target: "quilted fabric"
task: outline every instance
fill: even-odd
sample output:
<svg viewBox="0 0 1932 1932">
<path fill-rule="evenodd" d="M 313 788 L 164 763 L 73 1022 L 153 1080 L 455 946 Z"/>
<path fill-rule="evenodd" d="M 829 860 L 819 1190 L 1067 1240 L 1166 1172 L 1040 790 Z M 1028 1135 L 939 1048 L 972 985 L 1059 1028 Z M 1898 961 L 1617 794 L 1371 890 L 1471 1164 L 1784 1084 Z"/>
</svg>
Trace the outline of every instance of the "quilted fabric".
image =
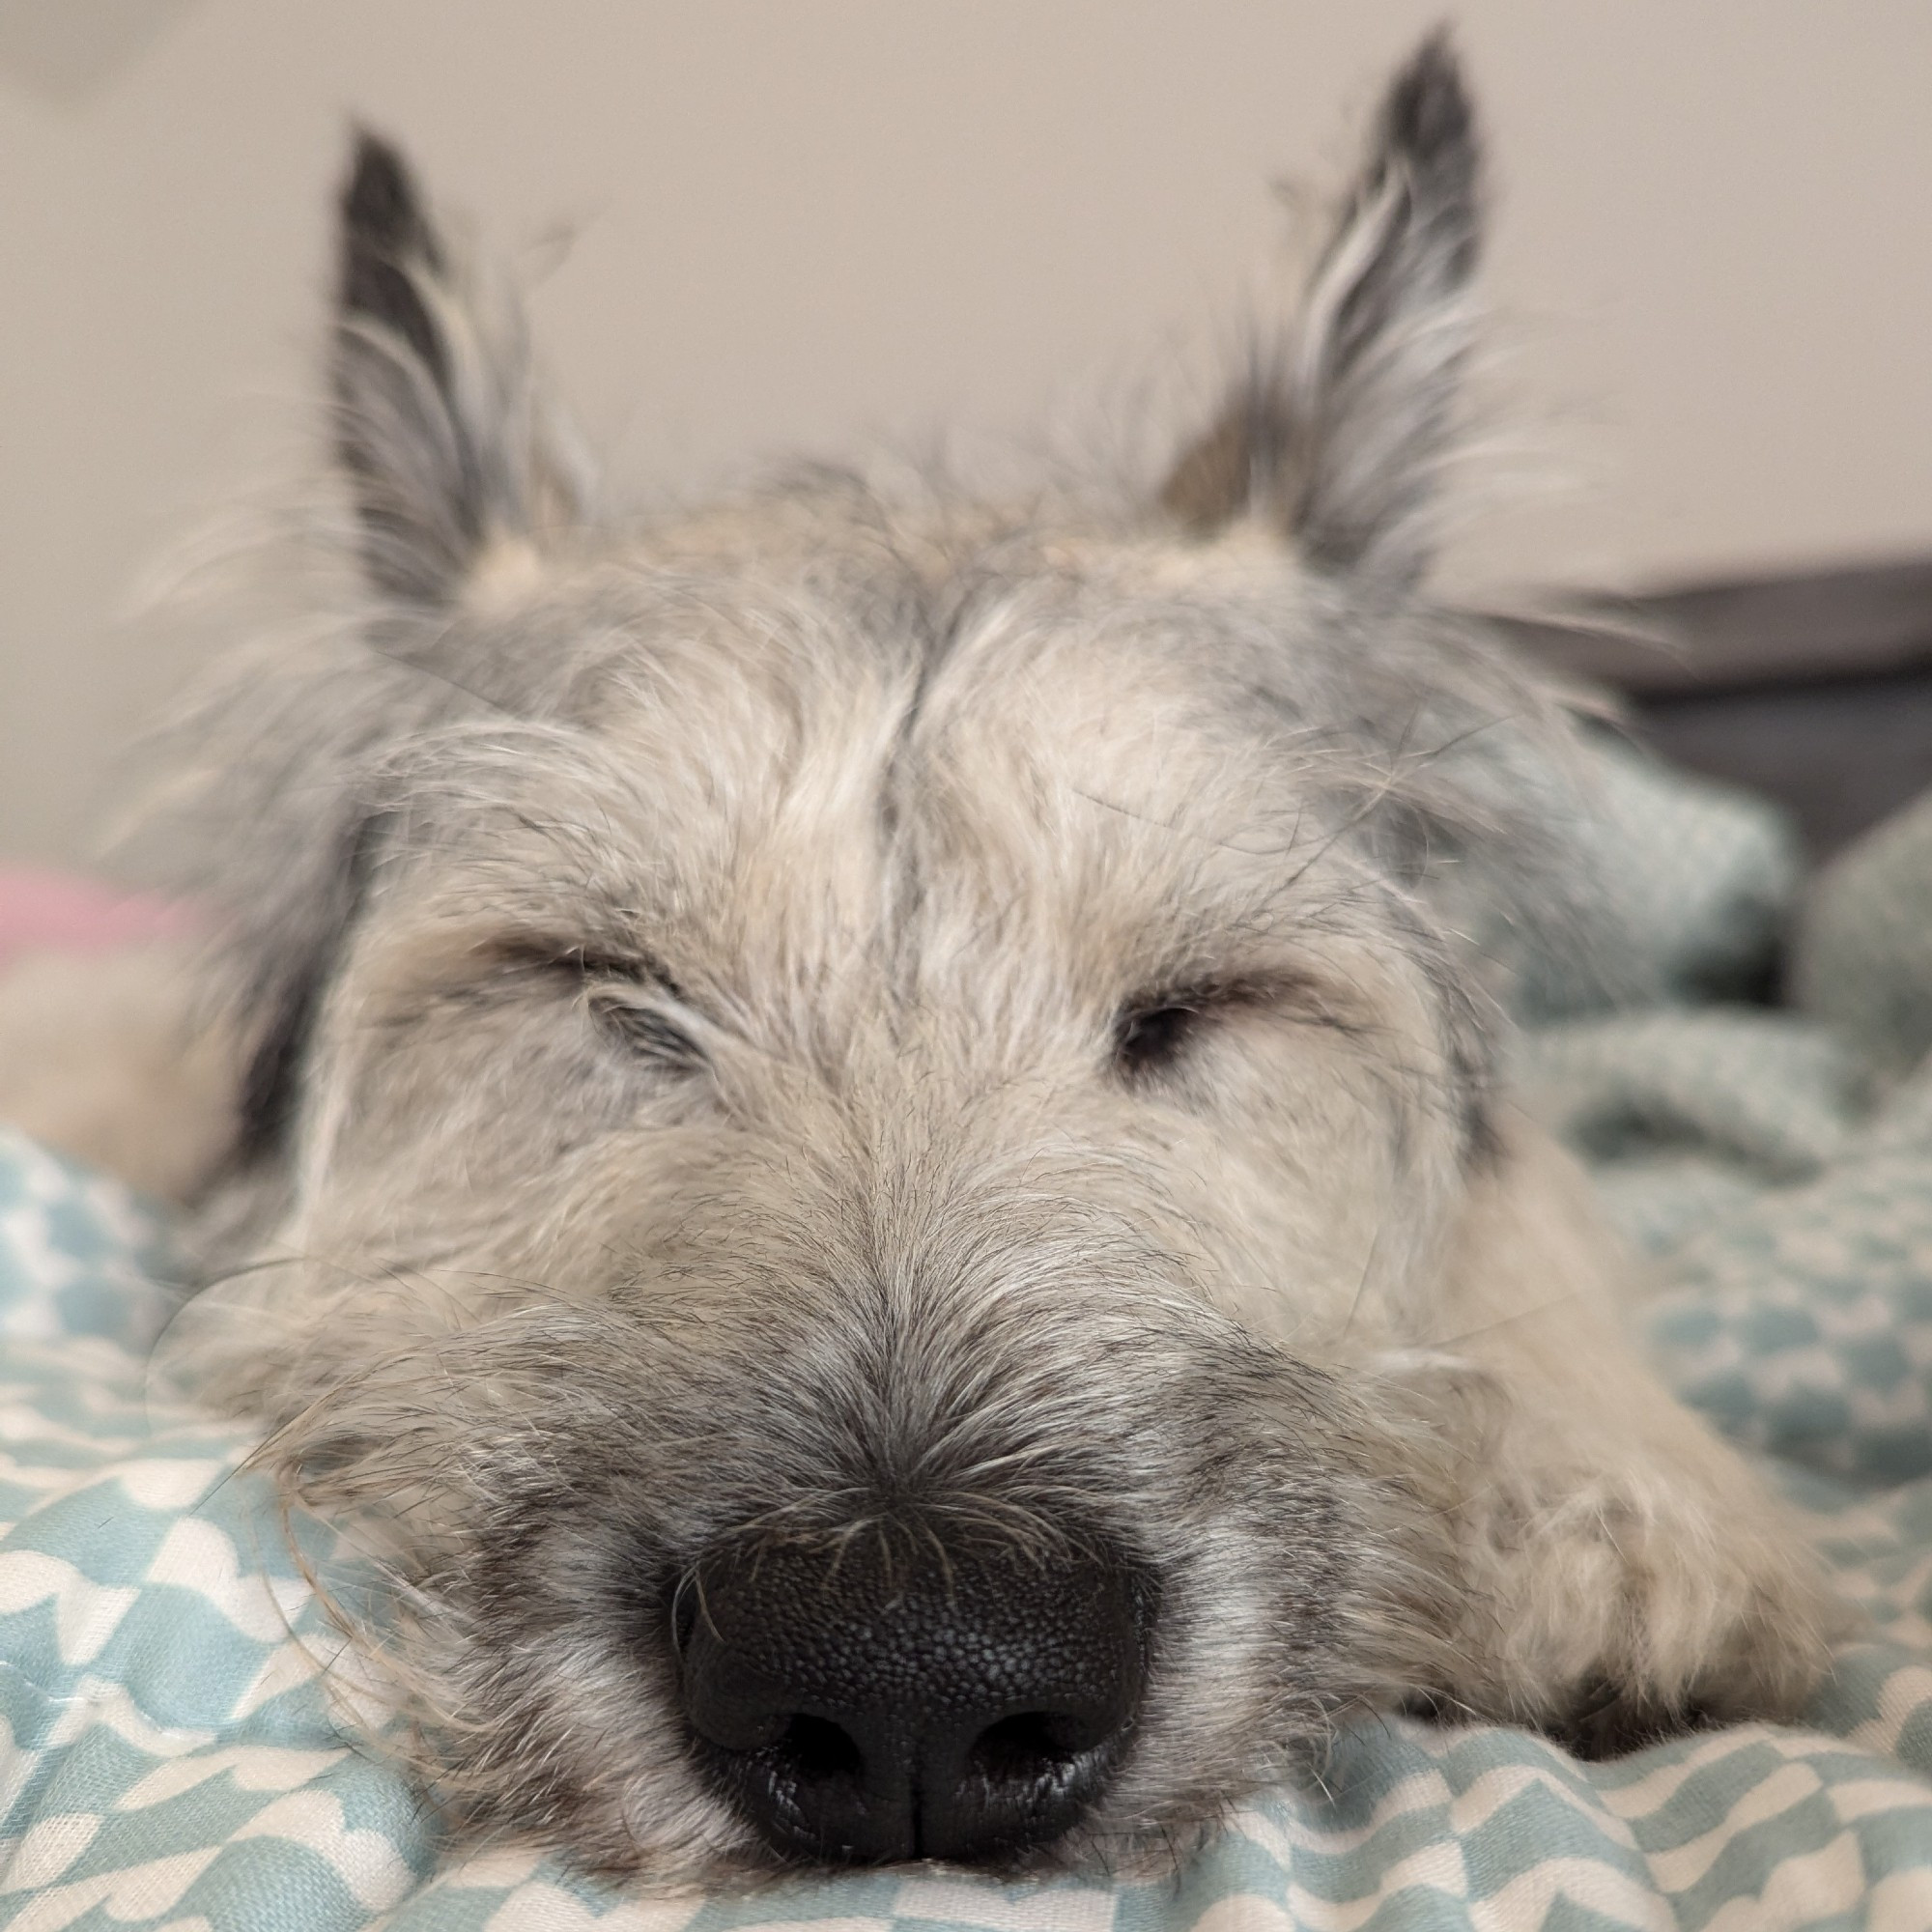
<svg viewBox="0 0 1932 1932">
<path fill-rule="evenodd" d="M 1748 1726 L 1673 1741 L 1609 1765 L 1584 1766 L 1525 1732 L 1385 1719 L 1344 1736 L 1321 1792 L 1279 1792 L 1252 1804 L 1175 1881 L 1007 1888 L 941 1871 L 850 1877 L 731 1898 L 625 1899 L 531 1852 L 442 1858 L 434 1815 L 405 1781 L 344 1739 L 332 1698 L 353 1685 L 263 1487 L 242 1467 L 250 1441 L 150 1386 L 143 1357 L 169 1311 L 162 1227 L 116 1186 L 0 1133 L 0 1927 L 183 1931 L 715 1932 L 752 1926 L 850 1932 L 905 1921 L 988 1932 L 1228 1932 L 1240 1928 L 1932 1927 L 1932 1065 L 1913 1075 L 1898 1043 L 1924 1044 L 1916 1000 L 1868 963 L 1880 954 L 1911 971 L 1932 927 L 1932 838 L 1892 834 L 1844 861 L 1797 924 L 1798 983 L 1823 983 L 1822 1018 L 1683 1003 L 1746 969 L 1791 890 L 1788 840 L 1762 809 L 1619 761 L 1631 905 L 1654 911 L 1626 927 L 1660 1003 L 1644 1012 L 1606 1012 L 1591 983 L 1544 961 L 1520 1071 L 1532 1097 L 1595 1162 L 1608 1203 L 1656 1260 L 1652 1337 L 1677 1386 L 1777 1467 L 1874 1631 L 1846 1651 L 1803 1731 Z"/>
</svg>

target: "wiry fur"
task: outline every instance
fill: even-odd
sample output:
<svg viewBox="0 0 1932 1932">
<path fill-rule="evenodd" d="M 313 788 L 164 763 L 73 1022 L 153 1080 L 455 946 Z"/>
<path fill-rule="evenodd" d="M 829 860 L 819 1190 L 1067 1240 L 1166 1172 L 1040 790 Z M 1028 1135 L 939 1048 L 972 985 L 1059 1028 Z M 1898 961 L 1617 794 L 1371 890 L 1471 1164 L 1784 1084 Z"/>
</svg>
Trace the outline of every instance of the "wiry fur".
<svg viewBox="0 0 1932 1932">
<path fill-rule="evenodd" d="M 176 877 L 225 906 L 240 1023 L 253 1046 L 246 1130 L 206 1210 L 232 1265 L 183 1316 L 175 1359 L 210 1397 L 270 1425 L 265 1457 L 294 1500 L 360 1524 L 391 1586 L 356 1627 L 412 1699 L 423 1770 L 470 1818 L 548 1834 L 602 1867 L 664 1878 L 749 1872 L 768 1856 L 694 1763 L 673 1689 L 666 1596 L 710 1548 L 921 1536 L 1036 1552 L 1098 1538 L 1159 1580 L 1148 1692 L 1122 1775 L 1057 1856 L 1114 1862 L 1184 1845 L 1234 1795 L 1312 1765 L 1339 1716 L 1406 1702 L 1538 1724 L 1605 1747 L 1693 1718 L 1789 1715 L 1818 1672 L 1828 1610 L 1810 1560 L 1740 1463 L 1659 1390 L 1618 1331 L 1619 1263 L 1577 1176 L 1493 1091 L 1495 1010 L 1463 927 L 1472 910 L 1591 895 L 1565 868 L 1566 725 L 1549 694 L 1485 631 L 1422 600 L 1431 477 L 1450 432 L 1478 219 L 1472 123 L 1447 48 L 1431 42 L 1398 80 L 1317 274 L 1295 348 L 1254 379 L 1151 501 L 993 507 L 824 472 L 645 529 L 584 523 L 514 334 L 486 328 L 393 154 L 367 143 L 346 201 L 334 442 L 359 528 L 360 584 L 258 644 L 177 731 Z"/>
</svg>

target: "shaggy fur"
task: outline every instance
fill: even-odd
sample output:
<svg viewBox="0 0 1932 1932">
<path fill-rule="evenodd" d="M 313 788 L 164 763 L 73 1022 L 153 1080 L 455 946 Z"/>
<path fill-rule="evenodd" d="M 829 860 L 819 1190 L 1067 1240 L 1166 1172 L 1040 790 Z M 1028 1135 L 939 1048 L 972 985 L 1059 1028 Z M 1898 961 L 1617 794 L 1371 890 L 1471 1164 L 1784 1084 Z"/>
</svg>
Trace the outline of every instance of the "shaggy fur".
<svg viewBox="0 0 1932 1932">
<path fill-rule="evenodd" d="M 1471 934 L 1548 903 L 1587 910 L 1560 703 L 1486 631 L 1425 601 L 1430 512 L 1469 336 L 1479 218 L 1475 135 L 1453 59 L 1435 40 L 1396 79 L 1312 282 L 1292 352 L 1260 367 L 1146 499 L 991 505 L 825 471 L 645 529 L 595 525 L 512 320 L 480 300 L 390 150 L 365 139 L 345 201 L 333 379 L 336 469 L 355 516 L 345 568 L 291 572 L 303 604 L 214 685 L 172 739 L 179 772 L 163 817 L 181 883 L 227 911 L 225 966 L 250 1062 L 235 1146 L 203 1208 L 227 1268 L 178 1323 L 174 1361 L 213 1400 L 270 1426 L 264 1456 L 293 1501 L 355 1526 L 389 1577 L 374 1607 L 341 1613 L 391 1670 L 424 1776 L 472 1823 L 540 1833 L 601 1868 L 661 1880 L 742 1876 L 776 1860 L 692 1747 L 668 1605 L 711 1551 L 936 1543 L 1050 1566 L 1067 1548 L 1106 1548 L 1152 1581 L 1145 1697 L 1113 1778 L 1037 1863 L 1169 1858 L 1258 1784 L 1313 1771 L 1339 1718 L 1401 1705 L 1531 1723 L 1604 1749 L 1689 1721 L 1792 1715 L 1817 1677 L 1830 1612 L 1811 1560 L 1740 1462 L 1663 1394 L 1619 1331 L 1626 1264 L 1572 1168 L 1495 1091 L 1497 1008 Z"/>
</svg>

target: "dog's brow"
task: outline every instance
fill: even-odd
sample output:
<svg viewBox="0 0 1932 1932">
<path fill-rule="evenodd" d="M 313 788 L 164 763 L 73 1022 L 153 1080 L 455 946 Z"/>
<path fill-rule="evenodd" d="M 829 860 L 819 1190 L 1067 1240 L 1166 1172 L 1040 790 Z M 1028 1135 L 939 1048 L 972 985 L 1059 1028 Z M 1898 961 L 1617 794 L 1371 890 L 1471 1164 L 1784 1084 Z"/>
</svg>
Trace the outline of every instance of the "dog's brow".
<svg viewBox="0 0 1932 1932">
<path fill-rule="evenodd" d="M 626 867 L 607 838 L 600 851 L 589 829 L 581 833 L 522 818 L 523 839 L 513 848 L 478 828 L 478 836 L 451 838 L 417 824 L 414 836 L 395 840 L 389 851 L 390 912 L 478 955 L 493 951 L 504 960 L 572 956 L 646 962 L 656 956 L 647 937 L 666 923 L 650 866 Z"/>
<path fill-rule="evenodd" d="M 1293 850 L 1300 826 L 1300 816 L 1296 813 L 1283 842 L 1270 840 L 1253 844 L 1214 838 L 1208 833 L 1188 825 L 1177 814 L 1155 816 L 1136 810 L 1126 804 L 1076 786 L 1075 795 L 1105 810 L 1170 834 L 1179 838 L 1194 840 L 1206 846 L 1244 857 L 1270 859 L 1283 859 Z"/>
<path fill-rule="evenodd" d="M 648 947 L 637 941 L 620 947 L 602 947 L 580 937 L 540 924 L 516 927 L 478 941 L 472 950 L 482 963 L 508 971 L 565 968 L 590 979 L 623 979 L 649 985 L 675 999 L 684 997 L 670 968 Z"/>
</svg>

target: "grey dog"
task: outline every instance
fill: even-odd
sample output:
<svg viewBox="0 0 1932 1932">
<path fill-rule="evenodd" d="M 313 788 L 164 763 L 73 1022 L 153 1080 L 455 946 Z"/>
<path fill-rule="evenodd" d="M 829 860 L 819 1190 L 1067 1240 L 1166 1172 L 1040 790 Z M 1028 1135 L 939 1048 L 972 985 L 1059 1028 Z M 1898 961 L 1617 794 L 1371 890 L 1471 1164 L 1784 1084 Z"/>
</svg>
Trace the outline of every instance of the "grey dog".
<svg viewBox="0 0 1932 1932">
<path fill-rule="evenodd" d="M 1603 1751 L 1690 1722 L 1792 1715 L 1821 1673 L 1833 1612 L 1812 1558 L 1749 1470 L 1662 1391 L 1621 1332 L 1631 1273 L 1576 1171 L 1498 1092 L 1499 1002 L 1475 934 L 1548 901 L 1588 917 L 1586 812 L 1564 694 L 1424 591 L 1438 474 L 1457 424 L 1481 223 L 1476 136 L 1456 61 L 1437 36 L 1395 76 L 1280 353 L 1256 356 L 1221 412 L 1144 493 L 1060 489 L 1020 504 L 817 469 L 699 513 L 623 525 L 591 518 L 573 442 L 538 391 L 516 314 L 462 263 L 392 148 L 362 137 L 342 200 L 331 369 L 333 524 L 269 573 L 282 607 L 177 726 L 159 816 L 176 881 L 223 913 L 216 983 L 238 1062 L 220 1158 L 192 1181 L 216 1275 L 177 1323 L 171 1360 L 211 1401 L 260 1419 L 283 1492 L 353 1532 L 384 1583 L 337 1606 L 392 1698 L 391 1740 L 470 1825 L 545 1835 L 594 1867 L 663 1884 L 822 1863 L 936 1859 L 1008 1870 L 1171 1859 L 1262 1783 L 1314 1773 L 1339 1722 L 1380 1709 L 1528 1723 Z M 200 1147 L 180 1114 L 155 1135 Z"/>
</svg>

